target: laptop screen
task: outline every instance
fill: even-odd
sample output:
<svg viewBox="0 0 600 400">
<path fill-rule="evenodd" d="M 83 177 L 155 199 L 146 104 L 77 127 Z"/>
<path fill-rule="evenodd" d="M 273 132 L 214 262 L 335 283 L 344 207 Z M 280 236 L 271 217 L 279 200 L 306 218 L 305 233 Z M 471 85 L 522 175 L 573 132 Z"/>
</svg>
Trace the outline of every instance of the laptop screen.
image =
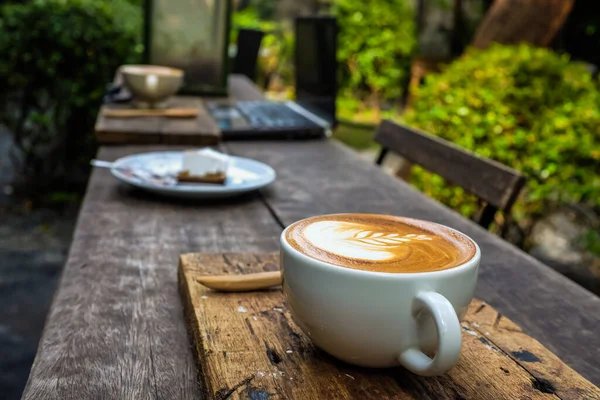
<svg viewBox="0 0 600 400">
<path fill-rule="evenodd" d="M 295 64 L 296 102 L 317 115 L 331 123 L 335 124 L 335 101 L 337 93 L 337 63 L 336 59 L 337 41 L 337 26 L 335 17 L 314 16 L 316 17 L 300 17 L 296 19 Z"/>
</svg>

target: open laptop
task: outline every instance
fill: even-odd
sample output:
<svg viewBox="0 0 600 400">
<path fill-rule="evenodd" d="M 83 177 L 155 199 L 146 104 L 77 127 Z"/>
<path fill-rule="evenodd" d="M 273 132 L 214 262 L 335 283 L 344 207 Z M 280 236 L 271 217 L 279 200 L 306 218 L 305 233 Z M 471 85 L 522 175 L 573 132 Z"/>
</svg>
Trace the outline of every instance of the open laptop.
<svg viewBox="0 0 600 400">
<path fill-rule="evenodd" d="M 336 123 L 336 110 L 335 101 L 337 93 L 336 75 L 337 71 L 336 55 L 337 27 L 335 17 L 302 17 L 296 19 L 295 71 L 296 91 L 296 101 L 279 102 L 266 100 L 227 102 L 217 101 L 207 102 L 208 110 L 221 129 L 223 139 L 302 139 L 329 136 Z"/>
</svg>

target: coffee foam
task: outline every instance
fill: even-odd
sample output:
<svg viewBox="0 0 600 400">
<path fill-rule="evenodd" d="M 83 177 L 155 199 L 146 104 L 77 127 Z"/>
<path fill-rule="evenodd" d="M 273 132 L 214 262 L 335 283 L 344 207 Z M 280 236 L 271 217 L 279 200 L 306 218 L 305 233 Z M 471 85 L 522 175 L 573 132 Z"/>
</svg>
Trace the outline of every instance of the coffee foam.
<svg viewBox="0 0 600 400">
<path fill-rule="evenodd" d="M 434 223 L 406 218 L 373 214 L 341 214 L 315 217 L 300 221 L 289 227 L 286 233 L 286 241 L 298 251 L 314 259 L 345 267 L 380 272 L 400 273 L 405 272 L 424 272 L 442 270 L 458 266 L 472 258 L 476 251 L 474 243 L 463 235 L 452 230 Z"/>
</svg>

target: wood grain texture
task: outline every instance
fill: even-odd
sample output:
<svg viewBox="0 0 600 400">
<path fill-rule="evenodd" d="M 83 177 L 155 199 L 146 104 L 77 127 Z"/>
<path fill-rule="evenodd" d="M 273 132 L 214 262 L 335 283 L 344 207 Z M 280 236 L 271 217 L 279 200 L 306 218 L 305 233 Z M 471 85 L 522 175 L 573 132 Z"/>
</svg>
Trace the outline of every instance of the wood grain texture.
<svg viewBox="0 0 600 400">
<path fill-rule="evenodd" d="M 472 45 L 481 48 L 487 47 L 494 42 L 506 44 L 515 44 L 526 42 L 538 46 L 548 46 L 567 18 L 576 0 L 495 0 L 479 25 L 475 34 Z"/>
<path fill-rule="evenodd" d="M 538 341 L 524 333 L 520 327 L 485 303 L 474 299 L 464 320 L 470 324 L 472 330 L 491 342 L 509 356 L 524 369 L 534 376 L 539 385 L 548 391 L 552 391 L 564 400 L 589 399 L 600 399 L 600 393 L 597 387 L 582 377 L 564 363 L 555 355 L 549 351 Z"/>
<path fill-rule="evenodd" d="M 95 127 L 96 140 L 101 144 L 109 145 L 144 144 L 161 144 L 207 146 L 213 146 L 219 143 L 221 134 L 219 128 L 206 109 L 201 98 L 189 96 L 177 96 L 169 100 L 169 108 L 193 108 L 198 110 L 198 114 L 195 118 L 177 119 L 169 117 L 153 117 L 111 118 L 102 115 L 108 110 L 127 110 L 132 107 L 128 104 L 111 104 L 102 106 L 98 115 Z M 254 100 L 263 99 L 264 95 L 253 82 L 244 75 L 231 75 L 229 79 L 229 100 Z M 120 76 L 117 72 L 114 83 L 120 83 Z"/>
<path fill-rule="evenodd" d="M 419 218 L 444 224 L 467 234 L 478 243 L 482 251 L 482 259 L 476 296 L 488 303 L 521 326 L 527 334 L 535 338 L 578 372 L 595 384 L 600 384 L 600 336 L 598 332 L 600 325 L 600 299 L 563 276 L 462 216 L 422 194 L 405 182 L 384 174 L 374 164 L 358 158 L 353 151 L 334 141 L 308 141 L 304 142 L 228 142 L 224 145 L 232 153 L 266 162 L 277 171 L 277 181 L 262 192 L 263 199 L 284 227 L 300 219 L 315 215 L 339 212 L 381 213 Z"/>
<path fill-rule="evenodd" d="M 495 331 L 500 341 L 521 343 L 521 354 L 527 353 L 544 360 L 555 359 L 553 366 L 556 376 L 549 376 L 531 368 L 524 368 L 522 360 L 495 343 L 496 337 L 474 330 L 474 326 L 487 330 L 488 312 L 481 313 L 482 302 L 474 301 L 463 324 L 463 347 L 459 363 L 444 376 L 428 378 L 420 377 L 401 368 L 381 369 L 360 368 L 340 362 L 314 347 L 292 320 L 280 289 L 247 293 L 224 293 L 211 291 L 197 282 L 198 277 L 209 274 L 236 274 L 278 270 L 278 254 L 204 254 L 182 254 L 179 267 L 179 283 L 188 322 L 201 373 L 201 382 L 207 398 L 216 399 L 234 398 L 239 399 L 271 398 L 284 399 L 515 399 L 564 399 L 576 393 L 581 398 L 600 399 L 600 391 L 561 362 L 541 345 L 528 347 L 536 342 L 517 329 L 505 329 Z M 515 325 L 506 319 L 502 326 L 509 324 Z"/>
<path fill-rule="evenodd" d="M 192 118 L 174 118 L 166 116 L 150 116 L 123 118 L 112 118 L 105 115 L 107 112 L 119 110 L 133 110 L 129 104 L 108 104 L 101 107 L 95 126 L 96 139 L 101 144 L 155 144 L 160 143 L 184 145 L 210 146 L 218 144 L 220 137 L 220 130 L 204 106 L 201 98 L 186 96 L 177 96 L 168 100 L 168 109 L 197 109 L 197 115 Z"/>
<path fill-rule="evenodd" d="M 273 251 L 278 249 L 278 239 L 281 227 L 260 198 L 254 194 L 224 201 L 178 201 L 152 196 L 119 183 L 105 170 L 96 169 L 92 173 L 81 209 L 69 256 L 48 317 L 23 398 L 30 399 L 201 399 L 196 369 L 186 332 L 177 287 L 176 270 L 179 254 L 192 251 Z M 163 146 L 143 146 L 102 147 L 96 158 L 111 161 L 129 154 L 168 149 Z M 240 82 L 239 99 L 251 100 L 253 94 L 262 99 L 260 92 L 243 77 L 233 83 Z M 169 146 L 168 151 L 182 148 Z"/>
<path fill-rule="evenodd" d="M 385 119 L 379 126 L 375 135 L 374 140 L 384 148 L 400 155 L 407 160 L 441 176 L 449 182 L 463 188 L 488 203 L 502 210 L 507 211 L 511 208 L 525 182 L 524 176 L 517 171 L 492 160 L 480 157 L 438 137 L 421 132 L 413 128 L 401 125 Z"/>
<path fill-rule="evenodd" d="M 282 226 L 311 215 L 335 212 L 377 212 L 411 216 L 440 222 L 465 232 L 479 242 L 483 256 L 477 296 L 514 321 L 578 372 L 596 384 L 600 383 L 600 338 L 597 332 L 600 321 L 600 300 L 525 254 L 394 178 L 384 175 L 377 167 L 358 158 L 354 152 L 334 142 L 322 140 L 299 142 L 227 143 L 225 149 L 264 161 L 273 166 L 279 175 L 277 181 L 263 192 L 225 201 L 200 202 L 167 200 L 132 189 L 118 182 L 106 170 L 95 170 L 92 174 L 81 210 L 70 254 L 57 290 L 24 395 L 24 399 L 202 399 L 195 365 L 187 335 L 177 287 L 176 272 L 179 254 L 189 252 L 255 252 L 276 251 Z M 100 150 L 98 159 L 112 160 L 125 155 L 166 148 L 146 145 L 105 147 Z M 260 99 L 260 92 L 250 84 L 249 89 L 230 91 L 241 100 Z"/>
<path fill-rule="evenodd" d="M 101 111 L 104 117 L 119 118 L 146 117 L 162 117 L 162 116 L 174 118 L 188 118 L 197 117 L 199 110 L 196 108 L 191 108 L 183 109 L 185 108 L 146 109 L 132 109 L 134 108 L 127 109 L 105 108 Z"/>
<path fill-rule="evenodd" d="M 218 202 L 174 201 L 144 194 L 119 183 L 105 170 L 94 170 L 80 214 L 69 257 L 49 315 L 23 399 L 200 399 L 196 368 L 190 350 L 177 289 L 176 273 L 179 254 L 192 251 L 243 251 L 276 250 L 280 227 L 256 195 Z M 154 147 L 115 147 L 101 149 L 98 155 L 100 159 L 113 160 L 122 155 L 159 149 Z"/>
</svg>

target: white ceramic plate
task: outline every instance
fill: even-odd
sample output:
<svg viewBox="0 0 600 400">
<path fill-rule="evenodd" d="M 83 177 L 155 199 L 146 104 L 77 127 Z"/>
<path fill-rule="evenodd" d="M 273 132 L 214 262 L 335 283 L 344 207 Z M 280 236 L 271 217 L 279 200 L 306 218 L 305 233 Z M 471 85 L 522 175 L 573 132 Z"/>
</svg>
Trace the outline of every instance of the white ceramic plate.
<svg viewBox="0 0 600 400">
<path fill-rule="evenodd" d="M 111 169 L 112 174 L 121 181 L 148 191 L 173 197 L 186 198 L 223 198 L 235 196 L 267 186 L 275 180 L 276 175 L 274 170 L 266 164 L 246 158 L 231 156 L 230 163 L 225 184 L 210 184 L 179 182 L 171 184 L 165 184 L 150 178 L 145 180 L 144 176 L 153 175 L 174 177 L 181 170 L 183 153 L 179 151 L 171 151 L 169 152 L 156 152 L 131 155 L 119 159 L 114 162 Z M 128 171 L 141 171 L 144 173 L 128 173 Z"/>
</svg>

